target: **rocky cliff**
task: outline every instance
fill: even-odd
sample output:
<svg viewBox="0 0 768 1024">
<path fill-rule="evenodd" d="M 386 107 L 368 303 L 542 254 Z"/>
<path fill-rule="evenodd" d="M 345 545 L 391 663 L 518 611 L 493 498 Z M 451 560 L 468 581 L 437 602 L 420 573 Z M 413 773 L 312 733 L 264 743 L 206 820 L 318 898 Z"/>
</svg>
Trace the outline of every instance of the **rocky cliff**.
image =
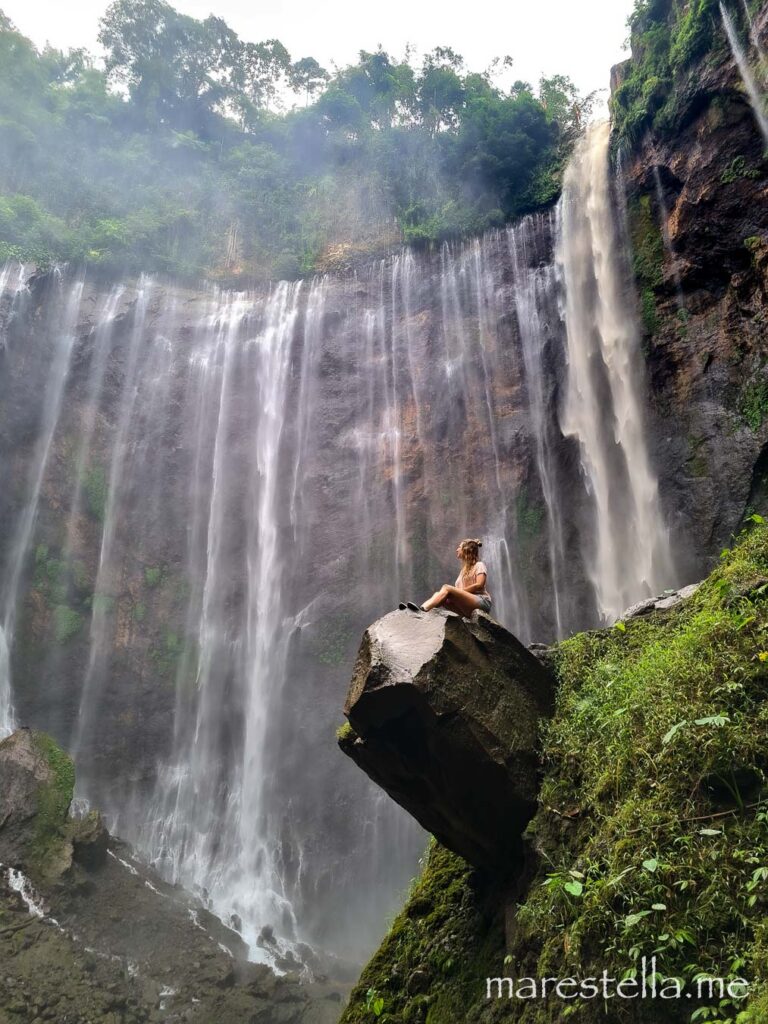
<svg viewBox="0 0 768 1024">
<path fill-rule="evenodd" d="M 726 542 L 746 510 L 765 510 L 768 457 L 768 370 L 766 337 L 768 310 L 768 192 L 765 144 L 715 3 L 681 6 L 664 2 L 650 5 L 647 14 L 634 22 L 632 59 L 613 71 L 617 148 L 627 196 L 627 210 L 643 319 L 657 462 L 671 521 L 684 524 L 688 551 L 713 553 Z M 768 8 L 755 3 L 727 5 L 758 81 L 763 85 L 760 57 L 755 47 L 768 42 Z"/>
</svg>

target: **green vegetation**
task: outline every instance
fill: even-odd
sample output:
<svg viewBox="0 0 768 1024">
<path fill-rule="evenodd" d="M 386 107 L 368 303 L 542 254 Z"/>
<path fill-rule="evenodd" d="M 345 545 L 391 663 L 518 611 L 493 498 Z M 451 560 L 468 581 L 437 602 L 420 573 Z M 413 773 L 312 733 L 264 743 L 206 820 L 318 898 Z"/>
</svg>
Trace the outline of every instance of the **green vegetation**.
<svg viewBox="0 0 768 1024">
<path fill-rule="evenodd" d="M 105 471 L 102 466 L 93 466 L 86 472 L 83 482 L 83 488 L 86 496 L 87 506 L 90 513 L 97 521 L 104 523 L 107 495 L 107 483 Z"/>
<path fill-rule="evenodd" d="M 82 625 L 82 617 L 79 612 L 65 604 L 59 604 L 54 607 L 52 613 L 53 632 L 56 643 L 64 644 L 74 637 L 79 631 Z"/>
<path fill-rule="evenodd" d="M 147 567 L 144 571 L 144 579 L 147 587 L 154 588 L 160 584 L 162 577 L 162 569 L 159 567 Z"/>
<path fill-rule="evenodd" d="M 541 856 L 539 870 L 519 908 L 513 945 L 505 952 L 501 924 L 480 909 L 491 902 L 464 863 L 436 846 L 409 902 L 364 973 L 342 1021 L 349 1024 L 366 1021 L 365 993 L 372 988 L 384 999 L 384 1019 L 449 1024 L 456 1020 L 497 1021 L 499 1005 L 485 1004 L 485 976 L 584 978 L 607 971 L 615 978 L 635 978 L 642 957 L 656 956 L 659 973 L 689 985 L 699 976 L 744 977 L 754 985 L 747 1005 L 717 998 L 669 1006 L 670 1020 L 753 1023 L 763 1020 L 768 996 L 762 986 L 768 972 L 768 526 L 755 515 L 751 525 L 692 599 L 667 613 L 626 622 L 623 628 L 580 634 L 558 645 L 555 664 L 560 684 L 555 718 L 544 731 L 545 775 L 539 810 L 527 832 Z M 582 1001 L 575 1012 L 555 999 L 504 1004 L 504 1019 L 546 1024 L 569 1017 L 591 1024 L 607 1019 L 602 1000 Z M 430 976 L 423 995 L 408 995 L 407 981 L 418 968 Z M 439 956 L 453 965 L 443 972 Z"/>
<path fill-rule="evenodd" d="M 184 645 L 180 636 L 172 630 L 167 630 L 163 637 L 162 643 L 153 648 L 150 655 L 161 676 L 170 677 L 174 675 L 180 658 L 183 653 Z"/>
<path fill-rule="evenodd" d="M 39 790 L 35 834 L 29 854 L 32 876 L 41 877 L 51 868 L 64 838 L 63 827 L 66 820 L 74 792 L 75 774 L 73 761 L 48 735 L 35 731 L 33 735 L 34 747 L 47 763 L 51 774 L 50 782 Z"/>
<path fill-rule="evenodd" d="M 640 289 L 642 321 L 647 334 L 653 334 L 658 326 L 658 319 L 655 290 L 663 282 L 664 246 L 663 236 L 659 226 L 654 219 L 650 196 L 646 194 L 632 201 L 628 209 L 634 275 Z"/>
<path fill-rule="evenodd" d="M 646 130 L 652 127 L 661 131 L 668 129 L 675 123 L 681 96 L 685 93 L 683 78 L 690 68 L 724 40 L 717 0 L 692 0 L 685 4 L 670 0 L 636 0 L 636 6 L 629 20 L 633 58 L 626 66 L 625 76 L 612 97 L 611 106 L 615 137 L 618 144 L 636 145 Z M 735 18 L 740 21 L 742 14 L 741 3 L 728 3 Z"/>
<path fill-rule="evenodd" d="M 518 491 L 515 502 L 515 509 L 518 539 L 522 552 L 529 551 L 539 537 L 544 517 L 544 510 L 542 506 L 533 503 L 529 495 L 527 488 L 523 486 Z"/>
<path fill-rule="evenodd" d="M 751 168 L 747 167 L 745 156 L 739 155 L 732 160 L 721 176 L 721 184 L 729 184 L 741 179 L 756 179 L 761 176 L 761 172 L 756 168 Z"/>
<path fill-rule="evenodd" d="M 405 1024 L 426 1021 L 430 1024 L 452 1024 L 467 1019 L 466 1011 L 483 995 L 490 966 L 499 963 L 504 954 L 503 906 L 490 894 L 474 871 L 458 857 L 432 840 L 426 865 L 421 877 L 414 886 L 404 909 L 396 919 L 382 945 L 364 970 L 339 1024 L 371 1024 L 377 1015 L 384 1024 L 397 1021 Z M 379 1014 L 372 1013 L 374 1000 L 382 1000 Z"/>
<path fill-rule="evenodd" d="M 332 666 L 343 664 L 348 658 L 350 646 L 354 638 L 350 616 L 343 614 L 327 616 L 323 623 L 322 635 L 317 639 L 317 658 L 321 664 Z"/>
<path fill-rule="evenodd" d="M 542 808 L 531 828 L 548 858 L 543 877 L 533 886 L 519 918 L 524 930 L 515 956 L 535 973 L 588 973 L 602 959 L 621 976 L 634 977 L 641 957 L 655 955 L 662 975 L 692 981 L 700 974 L 761 979 L 765 971 L 764 921 L 768 899 L 768 803 L 766 792 L 768 717 L 765 688 L 768 677 L 768 528 L 759 520 L 692 599 L 665 619 L 629 621 L 625 629 L 578 635 L 558 646 L 557 663 L 561 686 L 556 717 L 546 736 L 547 773 L 541 796 Z M 714 1006 L 713 1021 L 735 1019 L 734 1006 Z"/>
<path fill-rule="evenodd" d="M 340 725 L 336 731 L 336 737 L 339 742 L 341 742 L 354 739 L 356 734 L 348 721 L 346 721 L 341 725 Z"/>
<path fill-rule="evenodd" d="M 409 52 L 401 61 L 382 51 L 361 51 L 358 63 L 329 74 L 311 56 L 294 61 L 277 39 L 255 44 L 241 40 L 220 18 L 195 19 L 179 13 L 162 0 L 114 0 L 101 22 L 100 42 L 106 55 L 103 70 L 86 51 L 36 50 L 0 12 L 0 256 L 39 262 L 83 260 L 119 271 L 150 270 L 192 278 L 205 274 L 230 281 L 245 277 L 295 276 L 404 241 L 426 242 L 477 231 L 553 200 L 558 193 L 561 167 L 591 105 L 562 75 L 542 80 L 537 90 L 522 81 L 502 89 L 498 77 L 509 72 L 508 57 L 481 73 L 470 72 L 452 49 L 438 46 L 417 65 Z M 93 515 L 103 516 L 105 482 L 102 470 L 91 469 L 85 484 Z"/>
<path fill-rule="evenodd" d="M 742 392 L 740 404 L 740 411 L 745 421 L 753 432 L 758 432 L 762 426 L 764 422 L 768 421 L 768 367 L 765 367 L 761 375 L 749 380 Z"/>
</svg>

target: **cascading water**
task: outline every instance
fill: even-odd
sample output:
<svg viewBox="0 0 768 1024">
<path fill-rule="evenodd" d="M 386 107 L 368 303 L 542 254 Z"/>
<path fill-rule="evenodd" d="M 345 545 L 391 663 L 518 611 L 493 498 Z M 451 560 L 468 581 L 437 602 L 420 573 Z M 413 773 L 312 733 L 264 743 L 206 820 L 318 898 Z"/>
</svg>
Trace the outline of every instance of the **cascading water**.
<svg viewBox="0 0 768 1024">
<path fill-rule="evenodd" d="M 0 595 L 0 736 L 6 736 L 14 727 L 10 669 L 10 651 L 13 643 L 19 590 L 27 554 L 33 535 L 41 491 L 61 408 L 75 336 L 74 329 L 79 310 L 83 284 L 82 280 L 76 280 L 69 287 L 61 323 L 53 342 L 49 373 L 45 385 L 38 439 L 30 461 L 26 495 L 12 535 L 6 556 Z M 54 272 L 52 286 L 57 292 L 64 288 L 60 272 Z M 22 288 L 23 276 L 22 272 L 18 277 L 17 295 Z"/>
<path fill-rule="evenodd" d="M 767 148 L 768 146 L 768 114 L 766 116 L 765 101 L 751 68 L 745 51 L 741 43 L 732 17 L 721 1 L 719 7 L 723 23 L 732 53 L 749 98 L 752 109 Z"/>
<path fill-rule="evenodd" d="M 749 8 L 747 0 L 742 0 L 742 7 L 744 15 L 749 31 L 750 39 L 763 65 L 763 73 L 765 73 L 766 56 L 766 52 L 759 37 L 758 30 Z"/>
<path fill-rule="evenodd" d="M 13 701 L 24 721 L 49 730 L 76 752 L 80 794 L 170 877 L 198 891 L 222 918 L 241 927 L 254 955 L 268 957 L 268 924 L 282 942 L 310 941 L 356 957 L 372 944 L 412 872 L 424 837 L 410 820 L 338 755 L 333 739 L 348 673 L 363 628 L 400 599 L 421 599 L 456 573 L 455 542 L 463 536 L 483 536 L 496 616 L 525 640 L 558 636 L 594 624 L 666 582 L 668 548 L 643 431 L 641 376 L 631 310 L 621 286 L 620 238 L 610 208 L 606 130 L 594 132 L 576 154 L 560 210 L 431 255 L 405 251 L 346 277 L 278 285 L 268 293 L 186 292 L 144 278 L 101 295 L 65 274 L 50 293 L 29 296 L 37 315 L 7 320 L 6 371 L 0 387 L 28 381 L 31 401 L 5 410 L 0 434 L 0 461 L 18 460 L 1 446 L 18 421 L 36 408 L 35 443 L 27 446 L 24 501 L 0 494 L 0 521 L 14 523 L 4 565 L 4 634 L 9 638 Z M 56 358 L 27 363 L 48 323 Z M 6 672 L 6 730 L 10 728 L 10 675 Z M 0 310 L 8 310 L 10 269 Z"/>
<path fill-rule="evenodd" d="M 639 597 L 658 593 L 673 580 L 669 539 L 659 500 L 658 485 L 649 460 L 642 408 L 642 378 L 635 310 L 627 297 L 627 272 L 612 198 L 609 156 L 610 127 L 607 123 L 591 128 L 578 146 L 565 175 L 557 259 L 565 290 L 564 314 L 567 344 L 567 380 L 561 420 L 564 433 L 578 440 L 584 477 L 594 505 L 594 546 L 587 563 L 602 620 L 608 622 Z"/>
</svg>

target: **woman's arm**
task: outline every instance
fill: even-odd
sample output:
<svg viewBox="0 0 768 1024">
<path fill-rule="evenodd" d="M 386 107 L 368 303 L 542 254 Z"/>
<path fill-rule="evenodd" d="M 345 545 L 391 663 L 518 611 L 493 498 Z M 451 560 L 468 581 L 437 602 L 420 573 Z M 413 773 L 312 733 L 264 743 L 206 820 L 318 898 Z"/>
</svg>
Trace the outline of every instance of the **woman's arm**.
<svg viewBox="0 0 768 1024">
<path fill-rule="evenodd" d="M 482 593 L 485 588 L 486 579 L 487 577 L 485 573 L 481 573 L 476 576 L 474 585 L 466 586 L 462 589 L 470 593 Z"/>
</svg>

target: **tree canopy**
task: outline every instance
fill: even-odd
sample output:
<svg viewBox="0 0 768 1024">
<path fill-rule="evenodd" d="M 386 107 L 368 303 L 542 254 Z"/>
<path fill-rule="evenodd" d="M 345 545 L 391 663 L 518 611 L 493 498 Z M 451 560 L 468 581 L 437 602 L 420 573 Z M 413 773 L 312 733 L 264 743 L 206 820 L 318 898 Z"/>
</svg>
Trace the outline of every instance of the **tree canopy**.
<svg viewBox="0 0 768 1024">
<path fill-rule="evenodd" d="M 524 81 L 502 89 L 497 76 L 512 63 L 506 56 L 481 73 L 467 70 L 460 53 L 438 46 L 417 62 L 411 52 L 399 60 L 383 50 L 361 51 L 357 63 L 329 72 L 311 55 L 294 61 L 281 41 L 244 42 L 221 18 L 196 19 L 176 11 L 166 0 L 113 0 L 100 23 L 103 62 L 84 51 L 36 50 L 0 11 L 0 257 L 39 261 L 85 260 L 123 269 L 161 270 L 185 276 L 293 276 L 324 267 L 328 250 L 340 247 L 365 255 L 404 242 L 432 242 L 484 229 L 551 202 L 557 194 L 560 168 L 590 106 L 562 75 L 541 81 L 537 91 Z"/>
</svg>

